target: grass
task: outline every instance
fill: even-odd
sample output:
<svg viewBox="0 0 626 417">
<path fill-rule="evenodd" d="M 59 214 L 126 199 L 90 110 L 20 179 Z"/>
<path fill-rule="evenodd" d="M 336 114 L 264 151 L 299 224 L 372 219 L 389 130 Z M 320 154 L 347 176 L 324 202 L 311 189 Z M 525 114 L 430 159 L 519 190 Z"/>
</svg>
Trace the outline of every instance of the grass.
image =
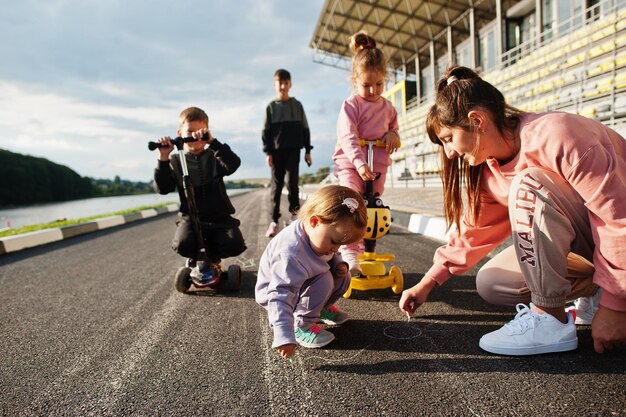
<svg viewBox="0 0 626 417">
<path fill-rule="evenodd" d="M 88 222 L 95 219 L 117 215 L 122 215 L 160 207 L 175 203 L 177 202 L 166 202 L 154 205 L 144 206 L 140 206 L 135 208 L 117 211 L 109 214 L 104 214 L 68 220 L 59 220 L 47 223 L 23 226 L 18 228 L 6 230 L 0 232 L 0 238 L 22 234 L 30 232 L 73 225 Z"/>
</svg>

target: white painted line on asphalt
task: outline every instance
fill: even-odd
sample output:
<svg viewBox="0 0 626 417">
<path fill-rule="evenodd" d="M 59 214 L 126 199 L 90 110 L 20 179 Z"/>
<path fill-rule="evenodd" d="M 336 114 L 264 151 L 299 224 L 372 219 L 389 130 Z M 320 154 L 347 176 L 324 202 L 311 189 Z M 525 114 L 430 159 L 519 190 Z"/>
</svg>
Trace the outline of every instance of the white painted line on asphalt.
<svg viewBox="0 0 626 417">
<path fill-rule="evenodd" d="M 44 408 L 48 403 L 56 401 L 58 393 L 58 387 L 64 384 L 78 386 L 84 382 L 84 373 L 93 373 L 98 359 L 105 356 L 110 352 L 112 340 L 116 340 L 122 335 L 127 333 L 127 328 L 132 325 L 146 305 L 154 298 L 161 288 L 155 285 L 147 289 L 140 299 L 129 305 L 117 319 L 107 323 L 106 327 L 87 343 L 80 351 L 76 351 L 71 361 L 58 365 L 66 368 L 47 384 L 38 387 L 37 396 L 33 398 L 31 408 L 35 410 Z M 103 388 L 93 380 L 88 388 L 89 395 L 96 395 L 96 392 L 101 392 Z M 80 404 L 73 410 L 66 410 L 71 415 L 83 415 L 85 411 Z M 110 388 L 106 387 L 107 393 Z"/>
<path fill-rule="evenodd" d="M 269 325 L 265 309 L 259 309 L 260 325 L 262 349 L 265 353 L 262 374 L 267 386 L 267 390 L 271 409 L 267 415 L 284 415 L 287 411 L 292 415 L 307 415 L 315 408 L 313 395 L 307 382 L 307 373 L 308 367 L 304 365 L 303 359 L 307 353 L 302 352 L 309 349 L 298 346 L 292 360 L 283 359 L 271 346 L 273 339 L 273 332 Z"/>
<path fill-rule="evenodd" d="M 270 409 L 267 415 L 276 415 L 275 411 L 273 408 L 275 398 L 280 398 L 282 388 L 275 379 L 274 376 L 276 376 L 279 369 L 278 362 L 275 357 L 276 353 L 271 347 L 273 335 L 273 333 L 270 329 L 266 312 L 265 310 L 259 309 L 259 314 L 261 334 L 261 350 L 265 353 L 263 360 L 262 374 L 267 386 L 269 405 Z"/>
<path fill-rule="evenodd" d="M 136 377 L 141 364 L 147 362 L 147 358 L 164 337 L 170 323 L 174 318 L 179 305 L 182 299 L 177 292 L 172 292 L 160 309 L 148 318 L 142 331 L 137 335 L 133 344 L 124 350 L 123 354 L 118 357 L 111 365 L 106 373 L 105 381 L 108 381 L 109 387 L 105 388 L 106 396 L 98 401 L 102 410 L 114 410 L 119 399 L 127 394 L 126 388 Z M 114 392 L 107 392 L 110 388 Z"/>
</svg>

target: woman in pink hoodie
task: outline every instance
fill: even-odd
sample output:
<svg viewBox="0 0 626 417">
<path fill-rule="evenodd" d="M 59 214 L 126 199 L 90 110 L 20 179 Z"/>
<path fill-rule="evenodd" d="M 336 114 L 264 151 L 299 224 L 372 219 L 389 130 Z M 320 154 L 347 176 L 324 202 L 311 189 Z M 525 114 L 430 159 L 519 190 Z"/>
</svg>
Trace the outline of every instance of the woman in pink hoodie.
<svg viewBox="0 0 626 417">
<path fill-rule="evenodd" d="M 507 105 L 501 92 L 467 67 L 452 67 L 438 83 L 436 101 L 429 111 L 426 124 L 431 141 L 442 146 L 442 173 L 445 215 L 449 225 L 455 225 L 456 229 L 449 242 L 436 251 L 433 265 L 418 284 L 403 292 L 399 305 L 404 312 L 411 314 L 425 301 L 433 287 L 470 269 L 512 233 L 514 245 L 495 255 L 477 274 L 477 290 L 484 299 L 495 304 L 517 306 L 517 314 L 511 322 L 481 338 L 479 346 L 489 352 L 508 355 L 525 355 L 574 350 L 577 346 L 575 313 L 564 310 L 566 301 L 582 297 L 594 297 L 601 301 L 591 324 L 596 352 L 626 347 L 626 165 L 626 142 L 622 136 L 598 122 L 579 116 L 560 112 L 526 113 Z M 463 202 L 461 184 L 465 184 L 467 204 Z"/>
</svg>

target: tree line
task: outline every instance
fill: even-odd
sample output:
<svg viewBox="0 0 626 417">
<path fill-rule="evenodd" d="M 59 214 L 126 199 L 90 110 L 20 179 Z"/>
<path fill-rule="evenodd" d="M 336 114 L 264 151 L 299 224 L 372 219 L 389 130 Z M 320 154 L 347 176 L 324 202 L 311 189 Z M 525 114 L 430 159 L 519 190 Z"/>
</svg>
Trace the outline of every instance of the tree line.
<svg viewBox="0 0 626 417">
<path fill-rule="evenodd" d="M 112 180 L 83 177 L 68 167 L 50 161 L 44 158 L 20 154 L 0 149 L 0 207 L 29 205 L 38 203 L 57 202 L 96 197 L 113 196 L 153 193 L 152 181 L 146 182 L 125 180 L 117 176 Z M 243 181 L 226 182 L 226 188 L 256 188 L 260 184 L 251 184 Z"/>
<path fill-rule="evenodd" d="M 315 174 L 305 173 L 300 174 L 299 181 L 299 185 L 308 184 L 315 184 L 319 183 L 323 180 L 329 175 L 330 171 L 330 167 L 322 167 L 317 170 Z"/>
</svg>

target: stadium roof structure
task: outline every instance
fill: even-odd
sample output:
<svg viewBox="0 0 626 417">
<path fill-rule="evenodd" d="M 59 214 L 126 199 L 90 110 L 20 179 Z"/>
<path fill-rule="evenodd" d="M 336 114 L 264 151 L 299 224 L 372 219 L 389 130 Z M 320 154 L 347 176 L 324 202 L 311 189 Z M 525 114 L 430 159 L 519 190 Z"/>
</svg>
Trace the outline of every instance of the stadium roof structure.
<svg viewBox="0 0 626 417">
<path fill-rule="evenodd" d="M 431 39 L 434 43 L 434 55 L 438 57 L 445 54 L 448 49 L 449 37 L 455 45 L 470 36 L 470 12 L 472 6 L 476 30 L 495 19 L 497 15 L 498 1 L 509 6 L 519 2 L 514 0 L 337 0 L 325 0 L 323 8 L 310 43 L 314 53 L 313 61 L 345 69 L 349 69 L 352 53 L 348 46 L 351 35 L 361 30 L 365 31 L 376 40 L 377 44 L 383 51 L 393 69 L 398 70 L 406 66 L 407 71 L 415 68 L 415 57 L 419 55 L 429 61 Z"/>
</svg>

